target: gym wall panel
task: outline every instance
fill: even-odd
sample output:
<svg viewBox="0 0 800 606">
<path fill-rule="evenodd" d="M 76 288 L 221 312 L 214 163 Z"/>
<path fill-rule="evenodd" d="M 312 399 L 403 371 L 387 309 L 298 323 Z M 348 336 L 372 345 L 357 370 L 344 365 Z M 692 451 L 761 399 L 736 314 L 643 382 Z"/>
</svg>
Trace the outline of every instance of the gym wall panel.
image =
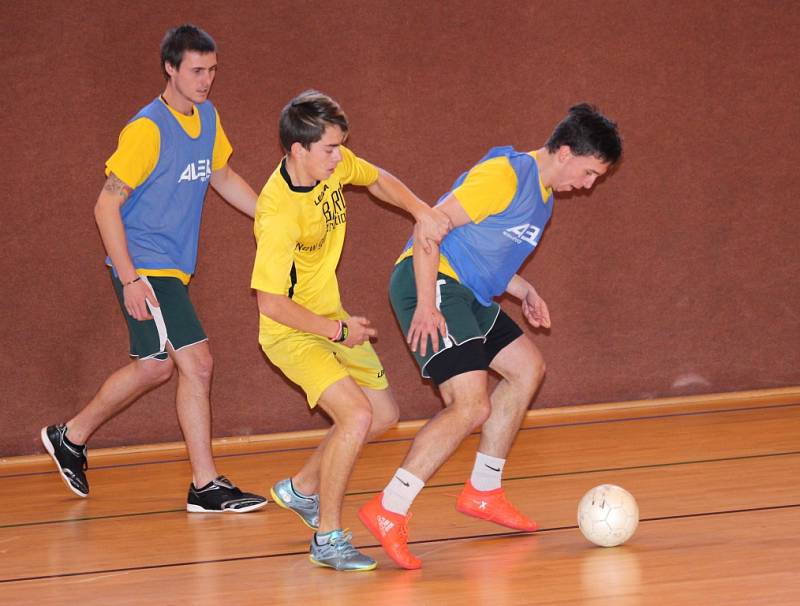
<svg viewBox="0 0 800 606">
<path fill-rule="evenodd" d="M 392 2 L 242 1 L 210 6 L 187 2 L 112 2 L 3 2 L 0 74 L 6 85 L 2 101 L 5 176 L 0 190 L 3 287 L 0 302 L 0 456 L 39 453 L 38 428 L 68 419 L 88 401 L 111 372 L 128 362 L 126 330 L 108 279 L 92 209 L 104 181 L 103 167 L 125 122 L 163 89 L 157 47 L 166 28 L 188 20 L 209 30 L 219 45 L 219 71 L 212 95 L 235 149 L 231 165 L 258 191 L 280 159 L 276 119 L 285 101 L 306 88 L 321 89 L 341 101 L 351 121 L 351 149 L 400 177 L 425 200 L 434 201 L 492 145 L 539 148 L 570 105 L 587 99 L 617 121 L 625 138 L 625 160 L 591 192 L 558 196 L 553 220 L 523 272 L 549 304 L 554 326 L 547 332 L 527 330 L 546 357 L 549 373 L 532 406 L 540 407 L 800 385 L 799 207 L 794 190 L 800 156 L 799 4 L 791 2 L 669 1 Z M 198 269 L 190 289 L 215 354 L 214 433 L 217 437 L 322 427 L 328 421 L 308 411 L 302 394 L 268 364 L 257 343 L 257 307 L 248 283 L 255 248 L 250 223 L 210 192 L 206 203 Z M 363 190 L 348 190 L 348 239 L 338 273 L 347 311 L 369 317 L 380 332 L 376 344 L 406 420 L 430 416 L 441 407 L 434 388 L 421 381 L 392 315 L 386 293 L 392 263 L 412 229 L 407 217 L 372 200 Z M 96 433 L 92 447 L 179 440 L 173 382 L 148 394 Z M 518 303 L 507 298 L 502 306 L 521 323 Z"/>
</svg>

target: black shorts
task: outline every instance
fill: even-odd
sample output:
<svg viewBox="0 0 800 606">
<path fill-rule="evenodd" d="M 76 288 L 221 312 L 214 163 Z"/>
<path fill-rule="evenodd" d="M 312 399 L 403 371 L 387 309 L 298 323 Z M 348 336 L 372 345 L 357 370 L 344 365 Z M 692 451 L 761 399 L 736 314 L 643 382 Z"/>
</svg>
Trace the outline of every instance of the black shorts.
<svg viewBox="0 0 800 606">
<path fill-rule="evenodd" d="M 431 378 L 437 386 L 457 375 L 476 370 L 488 370 L 491 362 L 501 350 L 521 336 L 523 332 L 519 326 L 501 309 L 494 324 L 484 340 L 471 340 L 459 345 L 454 346 L 441 351 L 431 359 L 427 365 L 426 370 Z"/>
</svg>

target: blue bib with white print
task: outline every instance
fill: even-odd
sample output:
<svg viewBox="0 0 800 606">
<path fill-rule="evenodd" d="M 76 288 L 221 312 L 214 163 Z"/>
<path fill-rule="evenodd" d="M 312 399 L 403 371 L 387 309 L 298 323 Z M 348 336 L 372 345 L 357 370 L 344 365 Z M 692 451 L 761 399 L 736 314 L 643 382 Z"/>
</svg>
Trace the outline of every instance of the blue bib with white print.
<svg viewBox="0 0 800 606">
<path fill-rule="evenodd" d="M 529 154 L 515 151 L 512 146 L 494 147 L 480 160 L 478 164 L 497 157 L 506 157 L 517 175 L 517 190 L 508 207 L 501 213 L 488 216 L 478 224 L 470 223 L 455 228 L 443 239 L 440 250 L 456 273 L 461 283 L 468 287 L 482 305 L 489 306 L 493 298 L 503 293 L 511 279 L 539 243 L 542 233 L 552 214 L 553 200 L 552 195 L 547 202 L 543 199 L 539 182 L 539 172 L 535 159 Z M 457 179 L 451 189 L 440 198 L 439 205 L 467 178 L 468 170 Z"/>
<path fill-rule="evenodd" d="M 201 122 L 200 135 L 196 138 L 190 137 L 162 101 L 157 98 L 138 112 L 131 121 L 144 117 L 154 122 L 158 128 L 160 136 L 159 158 L 153 171 L 141 185 L 135 189 L 120 210 L 128 244 L 128 250 L 136 269 L 177 269 L 191 276 L 195 270 L 202 211 L 212 169 L 212 156 L 216 133 L 216 113 L 212 104 L 208 101 L 196 106 Z"/>
</svg>

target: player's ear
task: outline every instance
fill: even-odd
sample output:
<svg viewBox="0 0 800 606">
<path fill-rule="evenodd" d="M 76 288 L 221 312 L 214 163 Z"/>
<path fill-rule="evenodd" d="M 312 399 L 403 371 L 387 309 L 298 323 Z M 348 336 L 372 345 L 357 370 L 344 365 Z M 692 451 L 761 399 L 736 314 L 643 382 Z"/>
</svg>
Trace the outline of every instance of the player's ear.
<svg viewBox="0 0 800 606">
<path fill-rule="evenodd" d="M 165 61 L 164 64 L 164 68 L 168 76 L 171 77 L 177 72 L 177 70 L 174 65 L 172 65 L 169 61 Z"/>
<path fill-rule="evenodd" d="M 560 163 L 564 163 L 569 160 L 572 156 L 571 148 L 567 145 L 561 145 L 557 151 L 556 156 Z"/>
<path fill-rule="evenodd" d="M 293 142 L 290 148 L 290 155 L 297 158 L 302 157 L 303 153 L 307 151 L 300 142 Z"/>
</svg>

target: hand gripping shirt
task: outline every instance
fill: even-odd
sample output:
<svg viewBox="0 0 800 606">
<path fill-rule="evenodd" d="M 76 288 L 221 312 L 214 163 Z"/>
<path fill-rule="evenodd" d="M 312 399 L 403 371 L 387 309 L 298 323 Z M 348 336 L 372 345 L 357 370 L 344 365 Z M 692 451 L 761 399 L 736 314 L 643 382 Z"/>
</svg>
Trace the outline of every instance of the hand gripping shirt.
<svg viewBox="0 0 800 606">
<path fill-rule="evenodd" d="M 284 158 L 269 178 L 258 198 L 254 226 L 257 248 L 251 282 L 251 288 L 264 292 L 286 296 L 317 315 L 334 318 L 343 316 L 336 272 L 346 233 L 346 205 L 342 189 L 345 184 L 368 186 L 378 179 L 378 168 L 359 158 L 345 147 L 341 146 L 342 159 L 330 177 L 310 187 L 293 186 L 286 170 Z M 275 337 L 293 330 L 261 314 L 260 319 L 260 332 Z"/>
</svg>

